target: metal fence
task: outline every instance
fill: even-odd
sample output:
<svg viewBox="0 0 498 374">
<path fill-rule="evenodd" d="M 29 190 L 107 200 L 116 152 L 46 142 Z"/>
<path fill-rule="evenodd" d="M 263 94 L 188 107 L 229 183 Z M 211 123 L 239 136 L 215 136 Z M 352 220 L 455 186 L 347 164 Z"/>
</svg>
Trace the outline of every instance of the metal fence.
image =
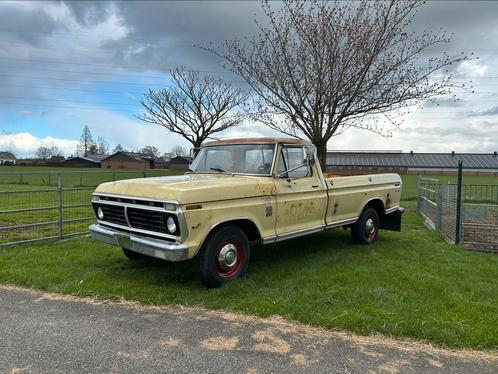
<svg viewBox="0 0 498 374">
<path fill-rule="evenodd" d="M 452 244 L 462 244 L 465 248 L 486 251 L 498 251 L 498 185 L 464 185 L 460 177 L 460 182 L 456 184 L 445 184 L 436 179 L 425 178 L 418 176 L 417 213 L 425 218 L 426 225 L 430 228 L 440 230 L 445 240 Z"/>
<path fill-rule="evenodd" d="M 60 239 L 87 233 L 88 225 L 95 219 L 91 203 L 91 195 L 97 185 L 104 182 L 132 178 L 141 178 L 153 175 L 172 174 L 167 171 L 151 170 L 149 171 L 127 171 L 63 172 L 26 172 L 0 173 L 0 247 L 15 244 L 32 242 L 49 239 Z"/>
</svg>

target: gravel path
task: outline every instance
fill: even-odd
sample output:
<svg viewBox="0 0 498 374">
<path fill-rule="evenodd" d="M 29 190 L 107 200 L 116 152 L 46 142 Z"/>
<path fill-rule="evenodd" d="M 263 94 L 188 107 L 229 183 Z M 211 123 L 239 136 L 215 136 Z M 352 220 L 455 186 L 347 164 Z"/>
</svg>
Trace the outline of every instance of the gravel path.
<svg viewBox="0 0 498 374">
<path fill-rule="evenodd" d="M 48 294 L 7 286 L 0 286 L 0 373 L 34 373 L 169 372 L 180 373 L 195 372 L 218 373 L 410 373 L 498 373 L 498 353 L 457 350 L 444 350 L 414 341 L 388 339 L 381 337 L 365 337 L 344 333 L 328 331 L 287 322 L 277 318 L 263 319 L 231 313 L 217 312 L 194 308 L 141 306 L 131 303 L 112 303 Z"/>
</svg>

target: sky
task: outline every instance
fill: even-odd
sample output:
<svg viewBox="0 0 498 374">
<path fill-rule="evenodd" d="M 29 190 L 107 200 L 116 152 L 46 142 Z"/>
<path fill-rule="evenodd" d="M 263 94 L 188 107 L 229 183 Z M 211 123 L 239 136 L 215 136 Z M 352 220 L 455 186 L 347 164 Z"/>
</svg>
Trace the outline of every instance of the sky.
<svg viewBox="0 0 498 374">
<path fill-rule="evenodd" d="M 197 45 L 221 44 L 224 40 L 252 35 L 255 31 L 254 18 L 261 19 L 260 3 L 256 1 L 228 2 L 36 2 L 0 1 L 0 151 L 10 150 L 20 157 L 33 156 L 40 145 L 58 145 L 66 156 L 73 154 L 83 127 L 88 124 L 95 139 L 102 135 L 112 147 L 119 143 L 129 150 L 137 150 L 147 145 L 156 146 L 163 153 L 178 145 L 190 148 L 186 141 L 159 126 L 145 123 L 135 117 L 142 111 L 139 101 L 146 90 L 168 86 L 170 70 L 180 65 L 222 78 L 240 86 L 240 78 L 223 69 L 213 55 L 201 49 Z M 397 150 L 421 152 L 490 152 L 498 150 L 498 37 L 498 2 L 444 2 L 427 2 L 420 11 L 413 26 L 420 30 L 438 30 L 442 27 L 453 34 L 453 41 L 444 49 L 451 53 L 465 52 L 480 57 L 454 67 L 458 75 L 470 83 L 474 92 L 456 91 L 460 102 L 442 98 L 438 106 L 425 103 L 412 109 L 399 127 L 392 128 L 392 137 L 385 137 L 362 130 L 351 129 L 331 139 L 327 146 L 331 150 Z M 258 123 L 245 123 L 238 127 L 222 133 L 220 137 L 274 136 L 275 132 Z"/>
</svg>

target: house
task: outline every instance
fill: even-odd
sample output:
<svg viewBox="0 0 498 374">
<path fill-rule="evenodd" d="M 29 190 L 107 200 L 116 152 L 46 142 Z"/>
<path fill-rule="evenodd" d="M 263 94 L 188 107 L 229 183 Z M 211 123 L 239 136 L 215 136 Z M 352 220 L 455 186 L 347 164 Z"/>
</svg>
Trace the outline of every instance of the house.
<svg viewBox="0 0 498 374">
<path fill-rule="evenodd" d="M 83 156 L 70 157 L 63 161 L 61 165 L 68 167 L 73 167 L 96 168 L 100 168 L 102 160 L 109 156 L 106 155 L 89 154 L 91 155 Z"/>
<path fill-rule="evenodd" d="M 497 152 L 491 153 L 458 153 L 454 152 L 444 153 L 422 153 L 395 151 L 372 151 L 356 150 L 354 151 L 339 151 L 327 152 L 326 166 L 327 171 L 338 175 L 379 173 L 390 172 L 405 174 L 456 174 L 458 166 L 458 160 L 463 162 L 463 170 L 466 175 L 498 175 L 498 157 Z"/>
<path fill-rule="evenodd" d="M 169 168 L 175 170 L 187 170 L 192 160 L 190 157 L 178 156 L 171 158 L 170 162 L 169 163 Z"/>
<path fill-rule="evenodd" d="M 170 160 L 165 158 L 164 156 L 162 157 L 156 158 L 154 161 L 154 168 L 157 169 L 167 169 L 169 166 Z"/>
<path fill-rule="evenodd" d="M 10 152 L 0 152 L 0 165 L 15 165 L 16 163 L 16 159 L 14 155 Z"/>
<path fill-rule="evenodd" d="M 156 160 L 159 160 L 152 156 L 145 154 L 124 151 L 120 151 L 108 156 L 102 160 L 101 166 L 102 168 L 125 169 L 152 169 L 156 167 Z"/>
</svg>

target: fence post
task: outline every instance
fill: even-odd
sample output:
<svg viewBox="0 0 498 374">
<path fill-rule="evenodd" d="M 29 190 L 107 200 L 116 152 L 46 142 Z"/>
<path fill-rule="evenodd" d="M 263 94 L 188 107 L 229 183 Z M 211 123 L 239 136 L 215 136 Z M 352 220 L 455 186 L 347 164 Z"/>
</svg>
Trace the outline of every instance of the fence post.
<svg viewBox="0 0 498 374">
<path fill-rule="evenodd" d="M 57 175 L 58 185 L 58 190 L 57 188 L 58 194 L 58 238 L 61 239 L 63 234 L 62 226 L 63 216 L 62 218 L 63 206 L 62 185 L 62 174 L 58 173 Z"/>
<path fill-rule="evenodd" d="M 441 184 L 436 192 L 437 215 L 436 220 L 436 226 L 437 230 L 442 228 L 442 223 L 443 203 L 443 191 L 441 186 Z"/>
<path fill-rule="evenodd" d="M 462 180 L 463 162 L 460 160 L 458 164 L 458 175 L 457 190 L 456 213 L 455 244 L 458 245 L 460 244 L 461 226 L 461 214 L 462 192 Z"/>
<path fill-rule="evenodd" d="M 417 177 L 417 194 L 416 196 L 417 200 L 417 204 L 416 211 L 417 215 L 420 215 L 420 194 L 421 180 L 422 178 L 420 174 L 418 174 Z"/>
</svg>

